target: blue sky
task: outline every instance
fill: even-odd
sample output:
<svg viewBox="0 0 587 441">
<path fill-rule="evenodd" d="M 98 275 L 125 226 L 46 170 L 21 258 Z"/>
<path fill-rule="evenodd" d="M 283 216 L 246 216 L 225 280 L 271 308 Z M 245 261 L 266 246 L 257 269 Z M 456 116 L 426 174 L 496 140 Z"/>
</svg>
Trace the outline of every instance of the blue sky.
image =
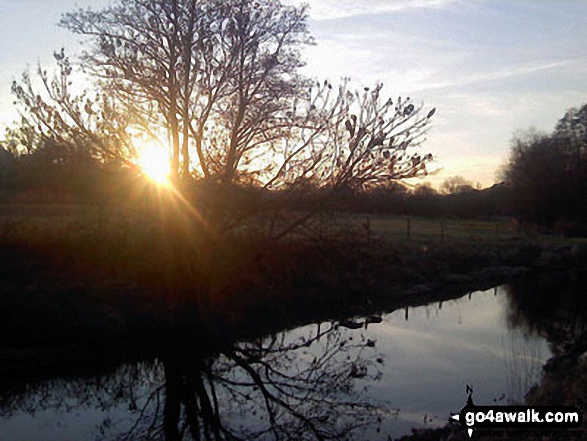
<svg viewBox="0 0 587 441">
<path fill-rule="evenodd" d="M 507 160 L 510 139 L 515 130 L 533 127 L 550 132 L 568 108 L 587 104 L 587 1 L 541 0 L 524 1 L 462 0 L 310 0 L 310 28 L 317 44 L 306 51 L 306 73 L 335 82 L 348 75 L 357 88 L 380 81 L 384 83 L 383 93 L 393 97 L 410 95 L 416 102 L 424 101 L 427 107 L 437 107 L 433 129 L 423 150 L 434 154 L 437 159 L 435 166 L 442 169 L 431 181 L 435 183 L 457 174 L 486 186 L 494 183 L 496 170 Z M 0 125 L 5 125 L 16 116 L 11 108 L 10 84 L 29 63 L 33 68 L 38 61 L 50 63 L 52 51 L 64 46 L 72 52 L 80 49 L 78 38 L 57 27 L 60 14 L 74 9 L 76 5 L 98 7 L 107 4 L 107 0 L 0 0 Z"/>
</svg>

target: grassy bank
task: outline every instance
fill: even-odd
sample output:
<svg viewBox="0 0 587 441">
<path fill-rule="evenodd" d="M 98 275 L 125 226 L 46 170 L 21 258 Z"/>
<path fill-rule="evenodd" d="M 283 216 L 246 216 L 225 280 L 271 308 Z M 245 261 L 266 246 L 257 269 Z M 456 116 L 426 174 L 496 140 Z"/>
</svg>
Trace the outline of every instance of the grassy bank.
<svg viewBox="0 0 587 441">
<path fill-rule="evenodd" d="M 136 203 L 112 206 L 65 205 L 13 205 L 0 208 L 0 246 L 0 330 L 5 337 L 0 345 L 1 367 L 6 374 L 27 368 L 31 372 L 70 358 L 88 360 L 105 352 L 124 352 L 162 334 L 208 333 L 231 341 L 320 320 L 337 320 L 457 297 L 473 290 L 488 288 L 531 271 L 581 263 L 582 255 L 571 251 L 572 243 L 561 247 L 509 235 L 495 237 L 495 230 L 505 231 L 505 221 L 460 223 L 470 233 L 436 236 L 427 233 L 439 220 L 413 219 L 411 237 L 399 237 L 403 220 L 396 217 L 369 218 L 345 215 L 317 215 L 309 225 L 278 242 L 267 241 L 266 219 L 259 215 L 253 222 L 223 233 L 181 204 L 162 205 L 153 195 L 135 198 Z M 488 233 L 470 236 L 472 230 Z M 296 212 L 279 218 L 284 222 Z"/>
</svg>

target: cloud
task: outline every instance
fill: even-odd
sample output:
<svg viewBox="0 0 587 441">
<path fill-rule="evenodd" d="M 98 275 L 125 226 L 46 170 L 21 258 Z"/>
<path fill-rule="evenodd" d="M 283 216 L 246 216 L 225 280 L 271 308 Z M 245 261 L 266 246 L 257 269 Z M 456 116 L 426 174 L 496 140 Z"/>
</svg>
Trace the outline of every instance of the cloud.
<svg viewBox="0 0 587 441">
<path fill-rule="evenodd" d="M 579 68 L 587 64 L 587 60 L 575 59 L 538 63 L 526 63 L 508 66 L 488 72 L 477 72 L 453 74 L 447 71 L 430 71 L 427 73 L 420 69 L 418 77 L 411 73 L 407 76 L 412 80 L 409 83 L 412 91 L 418 91 L 434 89 L 441 89 L 468 86 L 483 83 L 488 83 L 517 77 L 521 77 L 548 70 L 552 70 L 574 66 Z"/>
<path fill-rule="evenodd" d="M 479 73 L 467 76 L 454 85 L 470 84 L 481 82 L 498 80 L 535 73 L 540 71 L 558 68 L 567 66 L 571 64 L 585 63 L 585 60 L 571 59 L 565 60 L 542 63 L 527 63 L 520 65 L 508 66 L 508 67 L 487 73 Z"/>
<path fill-rule="evenodd" d="M 330 26 L 319 27 L 315 36 L 319 45 L 307 49 L 306 54 L 308 65 L 306 71 L 310 76 L 327 77 L 349 76 L 361 82 L 370 83 L 377 81 L 400 86 L 403 90 L 412 93 L 428 90 L 459 88 L 486 83 L 494 83 L 517 78 L 524 79 L 538 73 L 552 71 L 554 75 L 571 73 L 580 74 L 587 64 L 587 60 L 572 54 L 568 56 L 545 56 L 532 59 L 522 55 L 519 47 L 504 55 L 450 35 L 442 35 L 434 39 L 422 34 L 405 32 L 400 29 L 385 28 L 380 24 L 367 27 L 368 17 L 355 26 L 344 30 Z M 401 1 L 403 5 L 415 3 Z M 374 10 L 380 3 L 375 1 Z"/>
<path fill-rule="evenodd" d="M 411 86 L 409 90 L 418 91 L 433 89 L 439 89 L 468 86 L 483 83 L 488 83 L 518 77 L 526 76 L 543 71 L 575 66 L 579 68 L 587 64 L 587 60 L 574 59 L 556 61 L 539 63 L 526 63 L 513 65 L 487 72 L 480 72 L 462 73 L 454 75 L 447 71 L 425 71 L 420 68 L 418 74 L 412 73 L 406 74 L 407 83 Z"/>
<path fill-rule="evenodd" d="M 372 0 L 365 1 L 355 0 L 310 0 L 306 2 L 310 5 L 310 14 L 312 19 L 319 20 L 331 20 L 363 15 L 371 15 L 394 12 L 399 12 L 414 9 L 437 9 L 447 7 L 457 3 L 462 3 L 463 0 Z M 287 0 L 286 3 L 295 4 L 300 3 L 293 0 Z"/>
</svg>

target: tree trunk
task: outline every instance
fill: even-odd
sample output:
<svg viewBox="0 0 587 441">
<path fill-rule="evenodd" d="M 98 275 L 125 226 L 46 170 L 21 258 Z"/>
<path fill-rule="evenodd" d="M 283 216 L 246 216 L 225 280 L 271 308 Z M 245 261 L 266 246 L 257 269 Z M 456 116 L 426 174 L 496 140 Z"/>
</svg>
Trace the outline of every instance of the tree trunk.
<svg viewBox="0 0 587 441">
<path fill-rule="evenodd" d="M 179 175 L 179 154 L 180 148 L 179 131 L 179 127 L 177 118 L 175 110 L 172 110 L 171 114 L 171 121 L 170 126 L 172 142 L 171 174 L 172 181 L 176 181 Z"/>
<path fill-rule="evenodd" d="M 184 118 L 183 132 L 182 155 L 182 166 L 181 175 L 184 177 L 188 177 L 190 173 L 189 158 L 189 129 L 187 125 L 188 124 L 186 120 L 188 115 L 185 115 Z"/>
</svg>

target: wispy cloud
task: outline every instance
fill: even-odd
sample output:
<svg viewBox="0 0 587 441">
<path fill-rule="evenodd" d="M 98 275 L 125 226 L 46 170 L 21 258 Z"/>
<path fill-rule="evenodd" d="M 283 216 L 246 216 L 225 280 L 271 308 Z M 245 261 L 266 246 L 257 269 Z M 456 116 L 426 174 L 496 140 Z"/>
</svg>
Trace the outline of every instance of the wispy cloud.
<svg viewBox="0 0 587 441">
<path fill-rule="evenodd" d="M 526 63 L 517 65 L 509 66 L 489 72 L 476 72 L 468 74 L 460 74 L 450 77 L 445 72 L 445 79 L 433 81 L 429 81 L 425 78 L 417 84 L 415 84 L 415 90 L 437 89 L 471 85 L 479 83 L 497 81 L 511 78 L 524 76 L 543 71 L 565 67 L 566 68 L 572 65 L 581 66 L 587 63 L 587 60 L 577 59 L 562 60 L 550 62 L 536 63 Z M 435 78 L 440 78 L 437 74 Z"/>
<path fill-rule="evenodd" d="M 572 59 L 541 63 L 527 63 L 520 65 L 509 66 L 499 70 L 487 73 L 480 73 L 468 76 L 464 80 L 466 84 L 473 83 L 498 80 L 535 73 L 541 71 L 564 67 L 574 64 L 585 63 L 586 60 Z"/>
<path fill-rule="evenodd" d="M 308 0 L 311 10 L 311 18 L 318 20 L 328 20 L 345 18 L 363 15 L 371 15 L 384 13 L 397 12 L 413 9 L 420 9 L 443 8 L 457 3 L 461 3 L 465 0 L 363 0 Z M 287 0 L 287 3 L 297 3 L 293 0 Z"/>
</svg>

